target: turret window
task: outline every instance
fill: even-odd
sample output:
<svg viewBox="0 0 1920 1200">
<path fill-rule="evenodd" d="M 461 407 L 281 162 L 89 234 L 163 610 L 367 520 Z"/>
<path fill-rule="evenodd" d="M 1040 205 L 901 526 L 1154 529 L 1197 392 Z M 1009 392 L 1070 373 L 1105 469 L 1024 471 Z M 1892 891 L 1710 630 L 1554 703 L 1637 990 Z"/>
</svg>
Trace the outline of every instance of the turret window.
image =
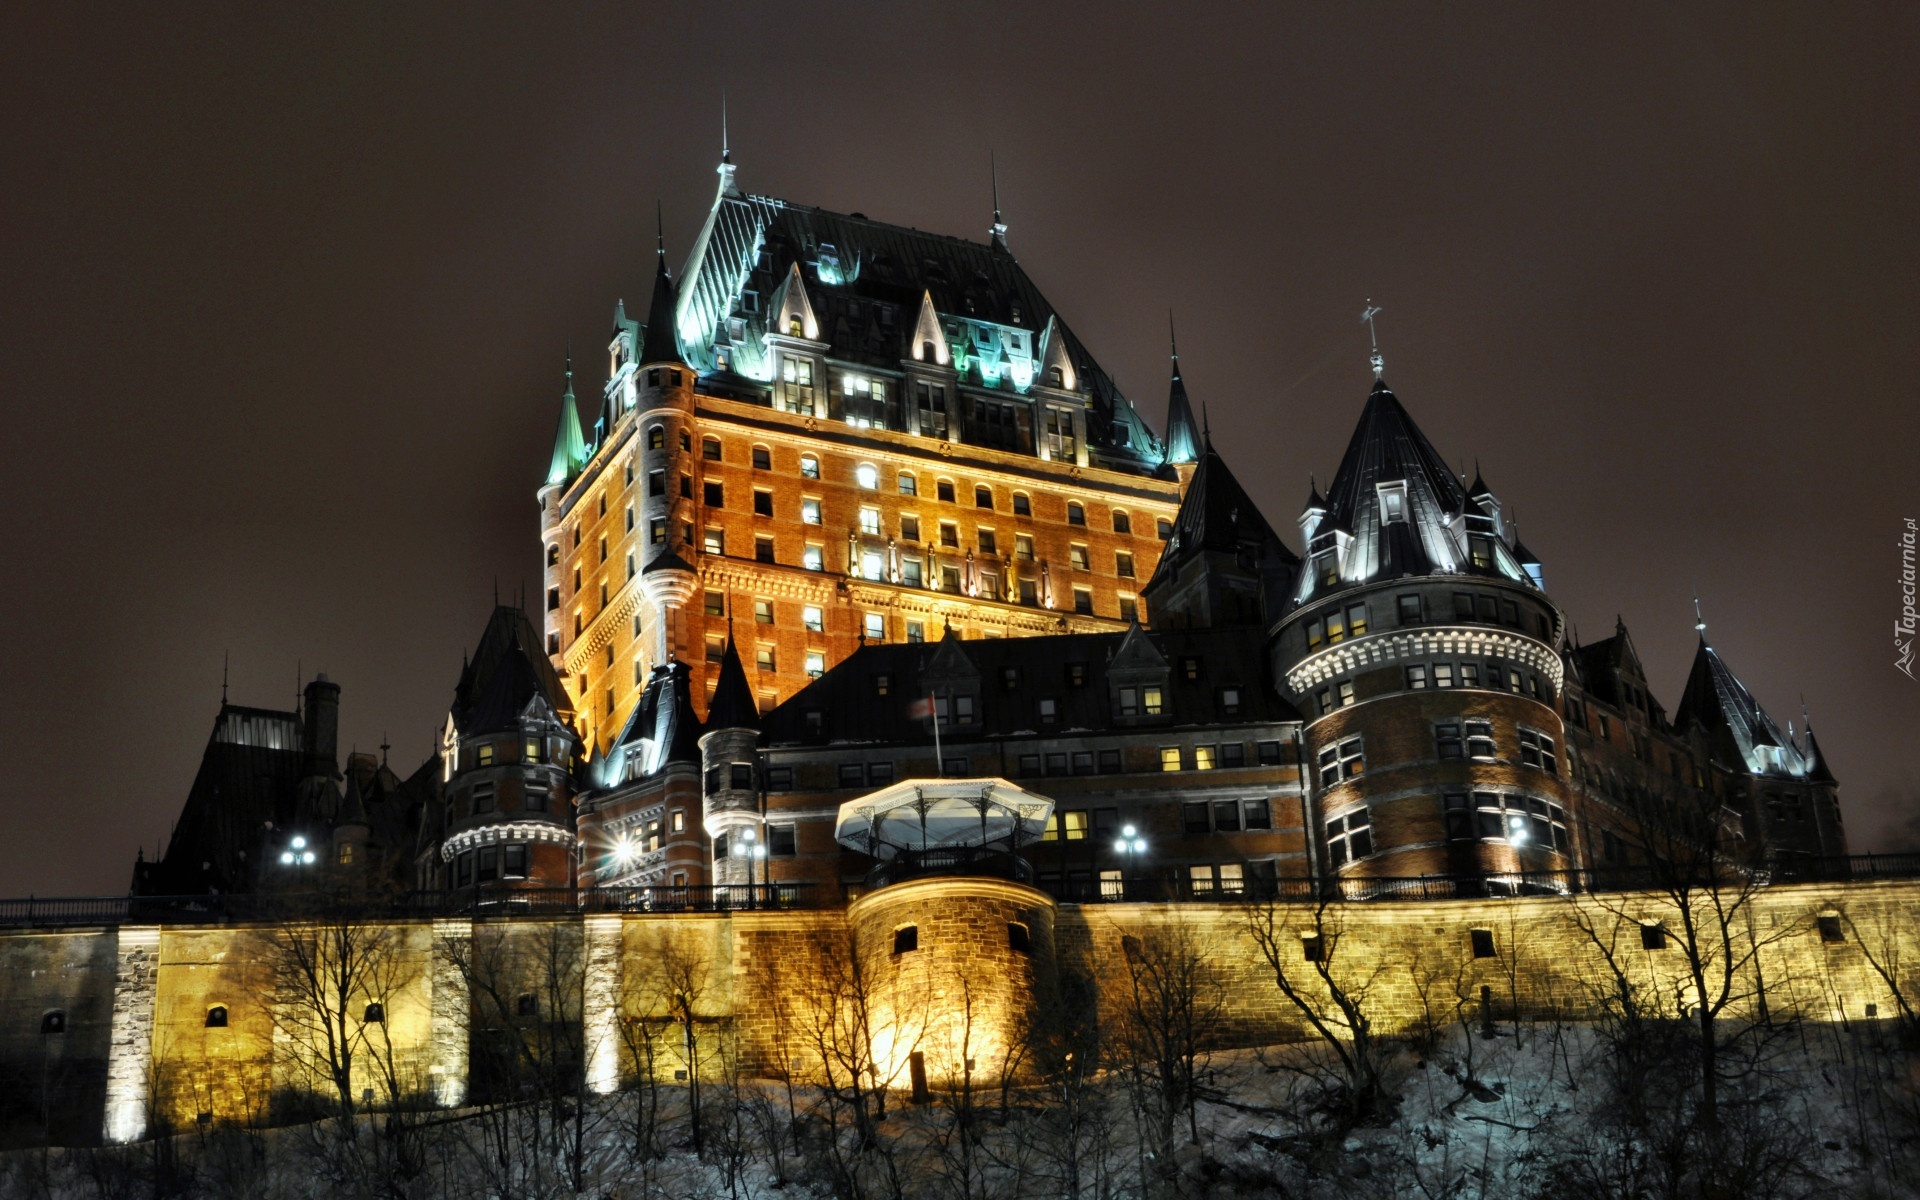
<svg viewBox="0 0 1920 1200">
<path fill-rule="evenodd" d="M 662 425 L 654 425 L 647 430 L 647 449 L 652 450 L 663 450 L 665 445 L 665 431 Z"/>
<path fill-rule="evenodd" d="M 1330 865 L 1336 868 L 1352 861 L 1371 856 L 1373 849 L 1369 810 L 1363 808 L 1345 816 L 1334 818 L 1327 823 L 1326 829 Z"/>
<path fill-rule="evenodd" d="M 1417 594 L 1398 595 L 1397 600 L 1398 621 L 1402 625 L 1416 625 L 1422 622 L 1423 616 L 1421 596 Z"/>
<path fill-rule="evenodd" d="M 1407 506 L 1406 485 L 1404 481 L 1378 484 L 1378 493 L 1380 504 L 1380 515 L 1382 524 L 1404 523 L 1407 519 Z"/>
<path fill-rule="evenodd" d="M 1497 756 L 1491 722 L 1484 720 L 1468 720 L 1461 722 L 1444 722 L 1434 725 L 1434 732 L 1437 757 L 1444 760 L 1456 760 L 1464 758 L 1490 760 Z"/>
<path fill-rule="evenodd" d="M 1491 569 L 1493 565 L 1493 555 L 1490 538 L 1481 537 L 1470 537 L 1469 542 L 1470 560 L 1473 567 L 1481 569 Z"/>
<path fill-rule="evenodd" d="M 491 781 L 482 781 L 474 784 L 472 792 L 472 810 L 475 815 L 494 812 L 496 803 L 495 784 Z"/>
<path fill-rule="evenodd" d="M 1527 766 L 1538 768 L 1550 775 L 1558 775 L 1558 762 L 1553 738 L 1537 731 L 1523 728 L 1518 731 L 1522 763 Z"/>
<path fill-rule="evenodd" d="M 1424 664 L 1410 664 L 1405 669 L 1405 685 L 1408 690 L 1421 690 L 1428 687 L 1428 667 Z"/>
<path fill-rule="evenodd" d="M 1334 786 L 1343 780 L 1359 776 L 1364 772 L 1364 747 L 1361 737 L 1352 737 L 1320 751 L 1318 762 L 1320 786 L 1324 788 Z"/>
<path fill-rule="evenodd" d="M 665 482 L 666 473 L 663 469 L 650 471 L 648 479 L 648 497 L 664 497 L 666 493 Z"/>
<path fill-rule="evenodd" d="M 527 874 L 527 847 L 523 844 L 515 844 L 504 847 L 502 851 L 502 877 L 507 878 L 525 878 Z"/>
</svg>

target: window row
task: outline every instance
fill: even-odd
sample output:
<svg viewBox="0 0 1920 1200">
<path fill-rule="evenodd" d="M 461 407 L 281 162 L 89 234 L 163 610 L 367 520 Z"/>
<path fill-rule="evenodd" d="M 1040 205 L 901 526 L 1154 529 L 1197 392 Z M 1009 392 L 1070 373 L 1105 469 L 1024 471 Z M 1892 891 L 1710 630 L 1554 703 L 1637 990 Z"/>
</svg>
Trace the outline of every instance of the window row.
<svg viewBox="0 0 1920 1200">
<path fill-rule="evenodd" d="M 1405 686 L 1409 690 L 1464 688 L 1500 690 L 1528 696 L 1543 703 L 1552 703 L 1553 684 L 1535 672 L 1522 669 L 1517 665 L 1495 657 L 1480 661 L 1442 662 L 1409 664 L 1404 668 Z"/>
<path fill-rule="evenodd" d="M 528 848 L 524 843 L 482 847 L 462 852 L 455 856 L 452 866 L 453 886 L 457 888 L 499 880 L 526 879 L 529 859 Z"/>
<path fill-rule="evenodd" d="M 1499 757 L 1491 720 L 1467 719 L 1460 721 L 1437 722 L 1434 726 L 1436 757 L 1443 760 L 1494 760 Z M 1555 776 L 1559 774 L 1555 739 L 1537 730 L 1520 727 L 1517 732 L 1520 763 Z"/>
<path fill-rule="evenodd" d="M 1443 800 L 1447 838 L 1453 841 L 1503 841 L 1516 847 L 1530 845 L 1566 854 L 1569 844 L 1565 811 L 1560 806 L 1539 798 L 1499 792 L 1445 792 Z"/>
</svg>

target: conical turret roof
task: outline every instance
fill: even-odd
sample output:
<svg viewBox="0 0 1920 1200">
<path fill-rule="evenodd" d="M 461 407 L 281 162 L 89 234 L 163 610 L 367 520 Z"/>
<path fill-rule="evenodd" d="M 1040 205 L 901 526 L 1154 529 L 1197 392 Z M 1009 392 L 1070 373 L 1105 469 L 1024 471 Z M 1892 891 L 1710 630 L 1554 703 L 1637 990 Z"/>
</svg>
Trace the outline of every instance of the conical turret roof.
<svg viewBox="0 0 1920 1200">
<path fill-rule="evenodd" d="M 1172 464 L 1185 464 L 1199 461 L 1201 441 L 1181 372 L 1176 345 L 1171 354 L 1172 366 L 1165 443 L 1165 462 Z"/>
<path fill-rule="evenodd" d="M 572 384 L 571 357 L 569 353 L 560 413 L 546 484 L 564 486 L 576 476 L 588 459 Z"/>
<path fill-rule="evenodd" d="M 515 728 L 528 703 L 538 695 L 557 713 L 567 708 L 564 690 L 549 659 L 538 650 L 538 639 L 525 613 L 517 607 L 501 605 L 495 608 L 477 651 L 461 674 L 451 714 L 456 728 L 465 736 Z"/>
<path fill-rule="evenodd" d="M 1271 555 L 1289 565 L 1298 563 L 1298 556 L 1280 539 L 1214 447 L 1207 440 L 1175 518 L 1173 532 L 1144 591 L 1152 591 L 1163 578 L 1171 580 L 1185 563 L 1208 551 L 1236 554 L 1248 552 L 1255 563 Z"/>
<path fill-rule="evenodd" d="M 744 729 L 756 731 L 760 729 L 759 712 L 735 642 L 730 633 L 720 665 L 719 676 L 710 705 L 705 727 L 707 731 L 723 729 Z"/>
<path fill-rule="evenodd" d="M 674 316 L 677 305 L 677 294 L 663 251 L 658 257 L 655 281 L 645 329 L 644 340 L 638 360 L 640 364 L 685 363 L 674 327 Z"/>
</svg>

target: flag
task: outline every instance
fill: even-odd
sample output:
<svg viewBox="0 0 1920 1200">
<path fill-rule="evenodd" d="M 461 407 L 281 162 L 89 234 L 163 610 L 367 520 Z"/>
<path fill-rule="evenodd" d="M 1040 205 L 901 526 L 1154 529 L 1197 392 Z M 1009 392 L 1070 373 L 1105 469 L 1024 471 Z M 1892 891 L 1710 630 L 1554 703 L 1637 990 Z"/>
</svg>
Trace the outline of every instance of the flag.
<svg viewBox="0 0 1920 1200">
<path fill-rule="evenodd" d="M 935 711 L 934 698 L 930 695 L 915 699 L 909 703 L 907 713 L 910 720 L 921 720 L 933 718 Z"/>
</svg>

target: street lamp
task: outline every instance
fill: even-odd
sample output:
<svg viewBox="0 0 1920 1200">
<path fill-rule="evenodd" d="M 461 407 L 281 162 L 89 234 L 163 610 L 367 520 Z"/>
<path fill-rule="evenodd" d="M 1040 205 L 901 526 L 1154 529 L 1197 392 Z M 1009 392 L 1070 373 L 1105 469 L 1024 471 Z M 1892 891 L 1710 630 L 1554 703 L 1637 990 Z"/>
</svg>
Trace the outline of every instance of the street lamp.
<svg viewBox="0 0 1920 1200">
<path fill-rule="evenodd" d="M 1125 898 L 1126 877 L 1135 875 L 1137 856 L 1144 853 L 1147 848 L 1146 840 L 1140 836 L 1136 826 L 1127 823 L 1121 831 L 1121 837 L 1114 842 L 1115 852 L 1126 857 L 1127 866 L 1126 873 L 1122 880 L 1122 898 Z"/>
<path fill-rule="evenodd" d="M 290 841 L 287 849 L 280 854 L 279 861 L 283 866 L 312 865 L 316 862 L 316 853 L 308 847 L 308 841 L 304 836 L 296 835 Z"/>
</svg>

